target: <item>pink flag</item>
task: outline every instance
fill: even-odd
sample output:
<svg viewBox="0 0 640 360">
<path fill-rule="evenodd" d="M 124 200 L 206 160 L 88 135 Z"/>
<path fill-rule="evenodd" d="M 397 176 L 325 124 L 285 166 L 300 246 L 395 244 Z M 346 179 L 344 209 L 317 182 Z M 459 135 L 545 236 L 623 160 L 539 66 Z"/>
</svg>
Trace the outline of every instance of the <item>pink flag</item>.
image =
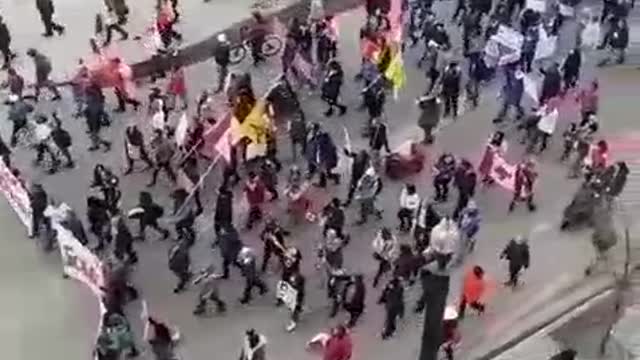
<svg viewBox="0 0 640 360">
<path fill-rule="evenodd" d="M 499 185 L 505 189 L 511 191 L 515 190 L 515 179 L 516 167 L 506 162 L 503 157 L 498 154 L 493 154 L 493 161 L 490 175 L 493 180 Z"/>
<path fill-rule="evenodd" d="M 329 23 L 329 27 L 332 38 L 335 41 L 337 41 L 339 37 L 339 25 L 337 16 L 333 16 L 330 21 Z"/>
<path fill-rule="evenodd" d="M 210 159 L 214 159 L 219 152 L 219 149 L 225 149 L 219 144 L 220 140 L 231 134 L 231 113 L 228 113 L 221 118 L 218 122 L 207 130 L 205 132 L 202 139 L 204 143 L 199 152 L 204 156 Z"/>
<path fill-rule="evenodd" d="M 390 24 L 390 32 L 389 37 L 392 42 L 400 43 L 402 41 L 403 25 L 403 21 L 402 0 L 391 0 L 391 6 L 390 11 L 388 16 Z"/>
</svg>

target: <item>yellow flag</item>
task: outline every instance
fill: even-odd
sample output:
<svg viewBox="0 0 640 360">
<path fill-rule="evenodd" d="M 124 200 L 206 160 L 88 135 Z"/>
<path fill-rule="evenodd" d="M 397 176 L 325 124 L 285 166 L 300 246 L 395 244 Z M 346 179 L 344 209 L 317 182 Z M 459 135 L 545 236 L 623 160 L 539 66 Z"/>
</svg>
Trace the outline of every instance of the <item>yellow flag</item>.
<svg viewBox="0 0 640 360">
<path fill-rule="evenodd" d="M 263 99 L 259 99 L 256 104 L 241 124 L 234 116 L 232 127 L 233 137 L 236 139 L 248 138 L 252 142 L 258 144 L 266 143 L 266 136 L 269 130 L 269 120 L 266 111 L 266 103 Z"/>
<path fill-rule="evenodd" d="M 405 86 L 406 80 L 406 74 L 404 68 L 402 56 L 402 52 L 398 50 L 393 57 L 384 75 L 388 80 L 392 82 L 394 90 L 400 89 Z"/>
</svg>

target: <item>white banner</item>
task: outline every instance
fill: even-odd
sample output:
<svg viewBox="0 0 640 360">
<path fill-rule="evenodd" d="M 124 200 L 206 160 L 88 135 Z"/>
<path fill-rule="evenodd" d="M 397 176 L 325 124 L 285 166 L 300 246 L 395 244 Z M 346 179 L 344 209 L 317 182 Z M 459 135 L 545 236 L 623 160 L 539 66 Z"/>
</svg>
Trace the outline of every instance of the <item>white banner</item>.
<svg viewBox="0 0 640 360">
<path fill-rule="evenodd" d="M 509 27 L 502 25 L 500 25 L 497 33 L 490 38 L 514 51 L 521 52 L 522 46 L 524 39 L 523 35 L 517 31 Z"/>
<path fill-rule="evenodd" d="M 538 86 L 536 81 L 529 75 L 525 75 L 523 80 L 524 88 L 525 93 L 533 100 L 534 100 L 537 104 L 539 100 L 538 93 Z"/>
<path fill-rule="evenodd" d="M 178 146 L 183 146 L 187 138 L 189 126 L 189 120 L 186 112 L 183 112 L 180 118 L 179 118 L 174 137 Z"/>
<path fill-rule="evenodd" d="M 559 12 L 562 16 L 571 18 L 575 16 L 575 10 L 573 7 L 560 3 L 559 4 Z"/>
<path fill-rule="evenodd" d="M 64 273 L 70 277 L 82 282 L 90 288 L 96 296 L 101 297 L 102 293 L 101 289 L 104 285 L 103 265 L 99 258 L 77 240 L 71 232 L 58 223 L 51 224 L 57 233 L 57 239 L 61 253 Z"/>
<path fill-rule="evenodd" d="M 297 304 L 297 290 L 292 287 L 288 282 L 280 280 L 277 284 L 277 288 L 276 297 L 282 301 L 291 311 L 295 311 L 294 310 Z"/>
<path fill-rule="evenodd" d="M 32 211 L 29 196 L 27 191 L 19 179 L 17 179 L 3 161 L 0 161 L 0 190 L 4 195 L 7 200 L 27 229 L 28 235 L 32 235 Z"/>
<path fill-rule="evenodd" d="M 544 0 L 527 0 L 526 3 L 526 8 L 542 13 L 546 13 L 546 1 Z"/>
</svg>

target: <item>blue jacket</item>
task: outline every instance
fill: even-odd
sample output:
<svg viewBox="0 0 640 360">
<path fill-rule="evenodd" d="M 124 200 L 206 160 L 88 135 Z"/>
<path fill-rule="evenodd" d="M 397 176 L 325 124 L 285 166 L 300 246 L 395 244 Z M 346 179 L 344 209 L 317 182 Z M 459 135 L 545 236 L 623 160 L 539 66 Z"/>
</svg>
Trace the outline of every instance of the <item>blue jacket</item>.
<svg viewBox="0 0 640 360">
<path fill-rule="evenodd" d="M 518 79 L 516 78 L 514 72 L 507 72 L 507 76 L 505 84 L 503 88 L 503 94 L 505 102 L 510 105 L 519 105 L 524 92 L 524 78 Z"/>
<path fill-rule="evenodd" d="M 330 169 L 337 167 L 338 156 L 336 147 L 328 133 L 324 132 L 320 132 L 312 138 L 307 147 L 307 152 L 306 157 L 308 162 Z"/>
</svg>

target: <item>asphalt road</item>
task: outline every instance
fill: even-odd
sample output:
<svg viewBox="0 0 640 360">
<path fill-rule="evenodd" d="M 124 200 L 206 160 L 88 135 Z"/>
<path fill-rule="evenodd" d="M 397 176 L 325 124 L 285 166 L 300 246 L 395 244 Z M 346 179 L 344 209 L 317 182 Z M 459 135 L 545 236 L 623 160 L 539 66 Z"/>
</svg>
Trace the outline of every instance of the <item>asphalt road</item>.
<svg viewBox="0 0 640 360">
<path fill-rule="evenodd" d="M 557 161 L 562 143 L 559 135 L 567 122 L 577 119 L 576 108 L 566 102 L 552 147 L 539 160 L 541 177 L 537 194 L 538 212 L 530 214 L 523 207 L 508 215 L 507 210 L 510 194 L 498 188 L 480 191 L 476 200 L 482 210 L 483 222 L 476 251 L 467 259 L 467 265 L 481 264 L 499 285 L 507 270 L 498 260 L 498 253 L 510 238 L 517 234 L 529 234 L 532 254 L 532 268 L 524 277 L 525 285 L 516 292 L 506 291 L 499 286 L 483 318 L 470 316 L 463 325 L 464 350 L 508 333 L 511 325 L 522 315 L 552 299 L 555 292 L 581 277 L 582 271 L 593 255 L 587 232 L 559 233 L 557 229 L 563 207 L 567 204 L 578 183 L 566 180 L 567 169 Z M 168 244 L 153 240 L 137 245 L 141 263 L 134 274 L 134 283 L 140 288 L 152 311 L 180 328 L 185 337 L 180 353 L 185 360 L 236 356 L 245 328 L 254 327 L 269 337 L 269 357 L 307 359 L 314 357 L 304 351 L 303 345 L 311 336 L 336 322 L 327 319 L 328 310 L 319 275 L 313 269 L 313 246 L 321 231 L 314 224 L 295 227 L 291 240 L 304 252 L 303 271 L 308 279 L 308 311 L 294 334 L 284 333 L 287 313 L 273 307 L 273 295 L 257 299 L 251 306 L 243 307 L 234 303 L 241 291 L 241 278 L 236 272 L 223 286 L 223 297 L 231 304 L 227 315 L 208 319 L 196 319 L 191 315 L 196 294 L 193 290 L 181 295 L 171 294 L 175 279 L 167 268 Z M 4 298 L 0 310 L 3 318 L 15 318 L 21 330 L 13 329 L 6 320 L 0 327 L 10 337 L 7 355 L 28 360 L 42 358 L 41 351 L 50 359 L 85 359 L 93 338 L 97 317 L 95 300 L 83 286 L 70 281 L 61 281 L 54 257 L 43 257 L 22 235 L 22 230 L 6 207 L 1 209 L 3 229 L 7 228 L 4 256 L 12 255 L 2 265 L 18 263 L 2 272 L 2 283 L 14 287 L 15 299 Z M 93 167 L 98 161 L 121 172 L 123 163 L 122 146 L 122 127 L 129 122 L 146 123 L 145 113 L 116 115 L 114 124 L 104 135 L 115 143 L 108 154 L 85 152 L 88 145 L 83 121 L 71 118 L 72 104 L 69 92 L 65 92 L 65 100 L 56 104 L 42 102 L 39 109 L 48 112 L 57 108 L 74 139 L 73 154 L 78 164 L 76 169 L 49 176 L 29 165 L 34 154 L 23 150 L 15 151 L 16 162 L 28 178 L 44 182 L 46 189 L 57 199 L 66 201 L 82 214 Z M 69 26 L 69 36 L 45 41 L 39 38 L 40 29 L 34 10 L 15 0 L 4 12 L 15 11 L 26 27 L 9 17 L 17 49 L 37 46 L 52 56 L 56 72 L 72 68 L 77 57 L 85 53 L 88 10 L 60 0 L 59 13 Z M 383 321 L 382 309 L 376 305 L 377 291 L 369 287 L 367 312 L 354 332 L 356 359 L 416 358 L 422 321 L 419 316 L 408 316 L 393 339 L 383 342 L 378 337 Z M 615 137 L 615 142 L 633 142 L 640 74 L 630 69 L 608 69 L 598 74 L 602 90 L 601 114 L 603 133 Z M 467 113 L 441 131 L 435 144 L 428 152 L 430 160 L 446 149 L 476 162 L 493 127 L 491 120 L 497 111 L 496 90 L 487 89 L 477 110 Z M 418 113 L 413 101 L 424 89 L 423 73 L 414 66 L 419 52 L 410 49 L 405 56 L 408 82 L 397 101 L 389 99 L 386 110 L 392 148 L 420 135 L 415 123 Z M 353 240 L 345 252 L 347 268 L 364 273 L 369 284 L 377 266 L 371 257 L 370 243 L 377 229 L 383 225 L 394 226 L 401 183 L 387 180 L 380 204 L 385 208 L 385 220 L 363 227 L 349 227 Z M 356 135 L 366 116 L 356 111 L 358 84 L 348 81 L 342 93 L 350 110 L 345 117 L 326 119 L 321 115 L 325 108 L 316 96 L 305 98 L 303 107 L 311 121 L 318 121 L 342 143 L 343 125 L 349 129 L 357 149 L 366 143 Z M 340 60 L 349 79 L 356 73 L 359 63 L 357 33 L 364 11 L 358 10 L 340 15 Z M 210 251 L 212 211 L 217 177 L 213 176 L 205 182 L 206 211 L 199 220 L 200 236 L 192 255 L 196 267 L 220 258 Z M 40 336 L 42 329 L 37 321 L 42 320 L 36 311 L 17 312 L 16 308 L 38 297 L 44 303 L 33 307 L 60 316 L 59 325 L 41 347 L 30 347 L 24 342 Z M 211 63 L 201 63 L 187 69 L 187 82 L 192 99 L 203 89 L 215 86 L 215 69 Z M 123 208 L 134 207 L 138 191 L 145 190 L 150 174 L 136 173 L 120 179 L 124 191 Z M 255 87 L 259 94 L 277 74 L 278 61 L 273 58 L 268 65 L 253 73 Z M 431 195 L 430 177 L 428 169 L 411 180 L 417 185 L 421 195 Z M 169 183 L 162 178 L 152 193 L 168 206 Z M 512 135 L 507 159 L 514 162 L 522 156 L 523 150 Z M 568 24 L 561 37 L 561 55 L 571 46 L 573 24 Z M 458 299 L 461 273 L 453 276 L 450 297 L 451 304 Z M 346 195 L 346 186 L 342 185 L 316 195 L 324 202 L 331 194 Z M 452 2 L 437 2 L 439 16 L 449 19 Z M 241 234 L 245 242 L 258 246 L 260 242 L 255 232 Z M 122 50 L 133 61 L 137 50 L 123 43 Z M 284 204 L 275 203 L 270 212 L 282 215 Z M 9 125 L 5 121 L 0 126 L 3 138 L 8 139 Z M 282 159 L 290 159 L 287 143 L 281 145 Z M 31 66 L 23 56 L 19 65 L 30 74 Z M 132 319 L 136 319 L 140 304 L 133 304 L 130 309 Z M 410 290 L 406 300 L 413 304 L 418 290 Z M 585 64 L 585 79 L 595 75 L 592 67 Z M 356 220 L 355 208 L 348 212 L 348 222 Z M 277 277 L 270 275 L 269 282 L 274 290 Z M 229 19 L 220 11 L 220 24 Z M 346 162 L 343 158 L 341 169 L 346 177 Z M 140 98 L 146 98 L 146 90 L 140 89 Z M 596 57 L 589 54 L 585 57 L 589 63 Z M 450 203 L 443 206 L 443 211 L 454 206 Z M 60 349 L 59 355 L 46 347 Z M 33 296 L 21 289 L 33 289 Z M 240 212 L 238 225 L 245 219 Z"/>
</svg>

